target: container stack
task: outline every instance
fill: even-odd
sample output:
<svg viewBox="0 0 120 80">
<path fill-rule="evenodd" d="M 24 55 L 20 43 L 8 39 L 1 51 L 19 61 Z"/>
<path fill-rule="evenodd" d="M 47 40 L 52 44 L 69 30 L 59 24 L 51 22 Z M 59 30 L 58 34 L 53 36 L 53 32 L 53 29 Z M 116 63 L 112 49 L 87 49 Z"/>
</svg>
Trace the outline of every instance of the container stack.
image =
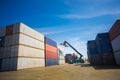
<svg viewBox="0 0 120 80">
<path fill-rule="evenodd" d="M 87 48 L 88 52 L 87 50 L 88 56 L 88 58 L 91 64 L 96 65 L 114 65 L 115 63 L 113 52 L 109 37 L 109 34 L 107 33 L 101 33 L 97 34 L 97 35 L 95 40 L 88 41 L 87 46 Z"/>
<path fill-rule="evenodd" d="M 96 41 L 94 40 L 90 40 L 92 41 L 88 41 L 87 44 L 87 50 L 88 58 L 89 62 L 93 65 L 101 65 L 102 63 L 101 54 L 98 53 L 97 48 Z"/>
<path fill-rule="evenodd" d="M 114 65 L 115 63 L 113 52 L 112 47 L 110 42 L 109 35 L 108 33 L 99 33 L 98 35 L 97 33 L 96 39 L 96 43 L 98 52 L 101 56 L 102 57 L 102 61 L 103 65 Z"/>
<path fill-rule="evenodd" d="M 120 20 L 117 20 L 113 25 L 109 31 L 110 40 L 112 45 L 114 55 L 115 59 L 117 65 L 120 65 Z"/>
<path fill-rule="evenodd" d="M 45 64 L 44 57 L 45 59 L 44 52 L 44 35 L 43 35 L 28 27 L 25 24 L 21 23 L 16 23 L 18 24 L 14 24 L 4 27 L 5 28 L 0 28 L 0 69 L 1 71 L 16 70 L 29 68 L 40 67 L 45 66 Z"/>
<path fill-rule="evenodd" d="M 65 58 L 63 50 L 61 47 L 58 47 L 58 58 L 59 62 L 58 60 L 59 64 L 64 64 L 65 62 Z"/>
<path fill-rule="evenodd" d="M 47 37 L 45 37 L 45 66 L 57 65 L 58 63 L 58 53 L 57 46 L 56 42 Z"/>
</svg>

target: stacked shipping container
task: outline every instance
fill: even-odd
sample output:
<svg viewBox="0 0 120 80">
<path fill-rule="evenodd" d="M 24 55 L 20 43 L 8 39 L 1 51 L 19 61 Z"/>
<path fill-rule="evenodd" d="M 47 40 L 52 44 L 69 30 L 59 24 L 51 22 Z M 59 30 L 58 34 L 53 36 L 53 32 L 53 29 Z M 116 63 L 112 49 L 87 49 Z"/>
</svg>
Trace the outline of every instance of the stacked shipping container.
<svg viewBox="0 0 120 80">
<path fill-rule="evenodd" d="M 110 42 L 109 35 L 108 33 L 100 33 L 102 34 L 98 34 L 96 37 L 96 42 L 98 53 L 101 55 L 102 59 L 102 63 L 105 65 L 111 65 L 115 64 L 115 60 L 114 59 L 112 47 Z"/>
<path fill-rule="evenodd" d="M 15 70 L 29 68 L 45 66 L 45 64 L 44 57 L 45 59 L 44 52 L 44 35 L 43 35 L 28 27 L 22 23 L 18 23 L 16 24 L 10 25 L 6 27 L 2 28 L 0 28 L 0 61 L 1 65 L 0 70 L 4 71 L 11 70 Z"/>
<path fill-rule="evenodd" d="M 120 65 L 120 20 L 117 20 L 113 25 L 109 31 L 109 34 L 112 46 L 115 59 L 117 65 Z"/>
<path fill-rule="evenodd" d="M 98 65 L 102 65 L 100 64 L 107 65 L 111 65 L 115 64 L 115 62 L 113 54 L 112 48 L 109 37 L 108 33 L 99 33 L 101 34 L 97 34 L 96 39 L 91 41 L 88 41 L 87 46 L 88 51 L 88 55 L 89 61 L 92 63 L 90 64 Z"/>
<path fill-rule="evenodd" d="M 58 47 L 58 60 L 59 64 L 64 64 L 65 62 L 65 58 L 64 53 L 62 48 Z"/>
<path fill-rule="evenodd" d="M 92 40 L 90 41 L 87 42 L 87 48 L 88 52 L 87 52 L 88 54 L 88 58 L 91 64 L 94 65 L 98 65 L 102 64 L 102 61 L 101 56 L 102 55 L 98 54 L 96 42 L 95 40 Z"/>
<path fill-rule="evenodd" d="M 57 65 L 58 63 L 58 53 L 57 55 L 58 51 L 57 53 L 58 49 L 57 51 L 57 46 L 56 42 L 47 37 L 45 37 L 45 64 L 46 66 Z"/>
</svg>

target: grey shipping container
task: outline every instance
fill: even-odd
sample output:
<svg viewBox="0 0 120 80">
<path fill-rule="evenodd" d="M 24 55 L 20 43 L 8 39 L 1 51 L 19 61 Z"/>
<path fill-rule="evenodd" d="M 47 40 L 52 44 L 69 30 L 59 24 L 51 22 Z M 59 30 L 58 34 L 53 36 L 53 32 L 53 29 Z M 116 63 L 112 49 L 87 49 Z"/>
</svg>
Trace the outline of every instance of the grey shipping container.
<svg viewBox="0 0 120 80">
<path fill-rule="evenodd" d="M 120 34 L 119 36 L 115 38 L 115 39 L 111 41 L 113 50 L 114 52 L 119 51 L 120 51 Z"/>
<path fill-rule="evenodd" d="M 115 60 L 117 65 L 120 65 L 120 51 L 116 51 L 118 52 L 114 52 Z"/>
</svg>

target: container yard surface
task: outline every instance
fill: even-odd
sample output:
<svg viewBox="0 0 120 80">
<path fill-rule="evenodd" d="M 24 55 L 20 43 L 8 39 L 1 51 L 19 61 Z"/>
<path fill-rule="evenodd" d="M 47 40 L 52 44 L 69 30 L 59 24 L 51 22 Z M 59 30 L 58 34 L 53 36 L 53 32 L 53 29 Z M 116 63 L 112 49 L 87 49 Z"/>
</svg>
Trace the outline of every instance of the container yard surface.
<svg viewBox="0 0 120 80">
<path fill-rule="evenodd" d="M 94 66 L 94 67 L 89 64 L 89 63 L 82 64 L 76 63 L 78 64 L 68 64 L 60 65 L 45 67 L 40 68 L 28 69 L 16 71 L 2 72 L 0 72 L 0 80 L 120 80 L 120 68 L 118 67 L 113 66 L 113 67 L 98 66 Z"/>
</svg>

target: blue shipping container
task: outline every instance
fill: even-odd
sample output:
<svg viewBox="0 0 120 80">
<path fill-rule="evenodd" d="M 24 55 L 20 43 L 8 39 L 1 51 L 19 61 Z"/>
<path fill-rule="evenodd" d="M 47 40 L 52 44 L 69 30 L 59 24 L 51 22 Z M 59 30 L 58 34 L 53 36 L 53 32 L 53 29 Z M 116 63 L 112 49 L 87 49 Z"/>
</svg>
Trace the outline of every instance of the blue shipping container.
<svg viewBox="0 0 120 80">
<path fill-rule="evenodd" d="M 0 47 L 4 47 L 5 39 L 5 37 L 0 37 Z"/>
<path fill-rule="evenodd" d="M 92 55 L 93 54 L 97 54 L 98 52 L 97 53 L 97 48 L 95 40 L 92 40 L 87 42 L 87 46 L 88 54 Z"/>
<path fill-rule="evenodd" d="M 110 42 L 109 35 L 108 33 L 99 33 L 101 34 L 97 34 L 96 38 L 96 42 L 98 53 L 102 54 L 101 53 L 103 54 L 106 53 L 112 53 L 113 52 L 112 47 Z"/>
<path fill-rule="evenodd" d="M 46 43 L 52 46 L 57 47 L 57 46 L 56 42 L 51 39 L 47 37 L 45 37 L 45 43 Z"/>
<path fill-rule="evenodd" d="M 58 59 L 46 59 L 45 66 L 47 66 L 58 65 Z"/>
</svg>

